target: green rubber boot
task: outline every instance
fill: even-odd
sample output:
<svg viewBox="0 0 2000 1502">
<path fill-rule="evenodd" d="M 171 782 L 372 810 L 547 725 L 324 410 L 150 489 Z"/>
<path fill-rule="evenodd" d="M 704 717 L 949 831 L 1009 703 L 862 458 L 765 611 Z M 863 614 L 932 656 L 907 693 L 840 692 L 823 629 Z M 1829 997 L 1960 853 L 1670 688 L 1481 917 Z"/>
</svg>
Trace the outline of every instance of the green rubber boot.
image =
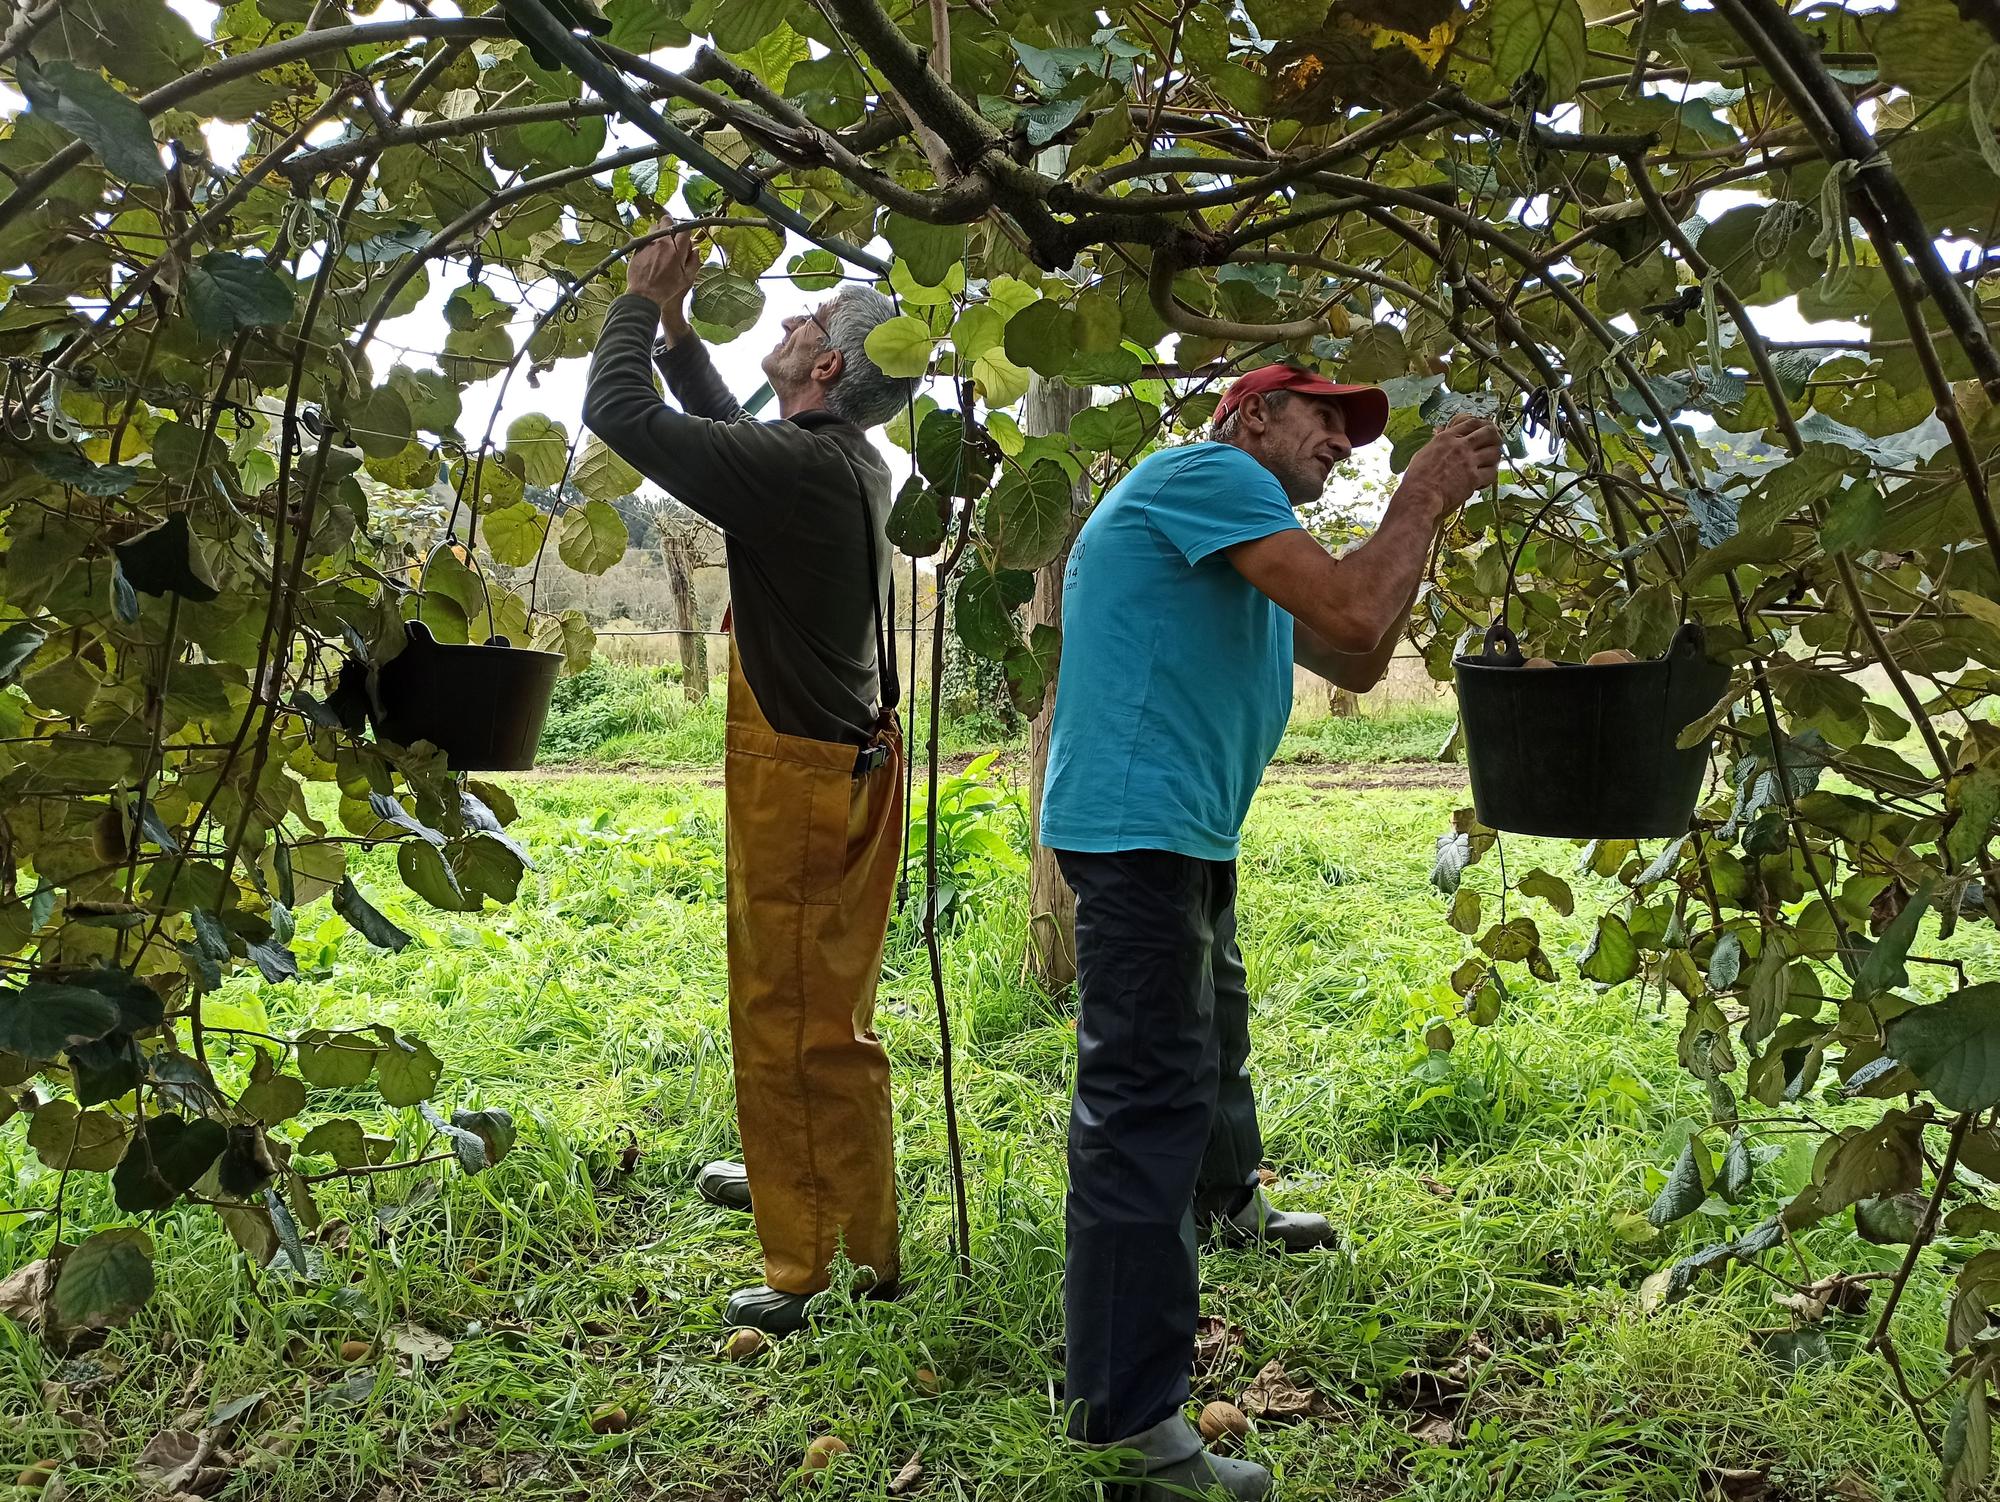
<svg viewBox="0 0 2000 1502">
<path fill-rule="evenodd" d="M 1188 1502 L 1192 1499 L 1225 1499 L 1229 1502 L 1256 1502 L 1273 1497 L 1274 1482 L 1269 1470 L 1253 1462 L 1216 1455 L 1207 1450 L 1186 1417 L 1176 1414 L 1140 1434 L 1101 1448 L 1133 1453 L 1120 1474 L 1106 1482 L 1106 1502 Z"/>
</svg>

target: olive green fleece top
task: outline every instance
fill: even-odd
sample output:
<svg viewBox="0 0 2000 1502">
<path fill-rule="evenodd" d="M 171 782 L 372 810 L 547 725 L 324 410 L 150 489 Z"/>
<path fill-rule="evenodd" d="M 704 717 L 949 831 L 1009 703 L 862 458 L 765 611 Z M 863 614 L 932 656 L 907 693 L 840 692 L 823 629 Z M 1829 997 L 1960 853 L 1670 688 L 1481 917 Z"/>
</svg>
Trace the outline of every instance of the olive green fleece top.
<svg viewBox="0 0 2000 1502">
<path fill-rule="evenodd" d="M 754 421 L 729 393 L 699 339 L 690 337 L 659 352 L 658 365 L 680 410 L 660 399 L 652 375 L 659 309 L 650 298 L 628 293 L 612 302 L 593 357 L 584 406 L 583 423 L 632 466 L 724 532 L 734 635 L 744 675 L 765 716 L 779 733 L 859 745 L 870 739 L 880 703 L 875 622 L 893 551 L 882 536 L 893 497 L 889 471 L 862 428 L 822 409 L 775 421 Z M 876 567 L 871 579 L 868 561 L 871 534 Z"/>
</svg>

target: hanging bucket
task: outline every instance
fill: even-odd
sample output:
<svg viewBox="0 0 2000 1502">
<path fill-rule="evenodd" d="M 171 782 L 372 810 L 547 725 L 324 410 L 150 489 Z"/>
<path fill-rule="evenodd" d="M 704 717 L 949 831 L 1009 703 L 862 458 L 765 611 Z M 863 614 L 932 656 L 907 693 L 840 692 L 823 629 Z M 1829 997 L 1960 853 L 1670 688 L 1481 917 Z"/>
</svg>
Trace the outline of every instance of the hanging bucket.
<svg viewBox="0 0 2000 1502">
<path fill-rule="evenodd" d="M 1548 669 L 1526 669 L 1513 634 L 1498 621 L 1488 630 L 1481 653 L 1454 658 L 1457 695 L 1475 814 L 1488 827 L 1521 834 L 1579 839 L 1671 837 L 1685 833 L 1700 794 L 1712 736 L 1685 750 L 1674 744 L 1683 730 L 1713 708 L 1728 684 L 1729 668 L 1708 658 L 1699 624 L 1682 625 L 1664 657 L 1626 664 L 1560 664 Z"/>
<path fill-rule="evenodd" d="M 402 652 L 378 668 L 375 725 L 379 737 L 405 746 L 427 740 L 444 752 L 451 771 L 526 770 L 531 767 L 563 659 L 562 654 L 512 647 L 503 636 L 478 645 L 441 645 L 421 622 L 406 623 L 407 642 Z"/>
</svg>

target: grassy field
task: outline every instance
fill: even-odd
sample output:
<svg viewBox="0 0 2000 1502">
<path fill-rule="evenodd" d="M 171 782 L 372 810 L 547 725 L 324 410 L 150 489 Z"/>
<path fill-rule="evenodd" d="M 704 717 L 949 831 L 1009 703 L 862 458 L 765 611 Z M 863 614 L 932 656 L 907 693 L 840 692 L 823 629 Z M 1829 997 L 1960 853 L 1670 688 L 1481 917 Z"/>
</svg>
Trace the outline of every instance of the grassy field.
<svg viewBox="0 0 2000 1502">
<path fill-rule="evenodd" d="M 1059 1439 L 1062 1136 L 1075 1039 L 1067 1007 L 1023 981 L 1024 878 L 1018 865 L 966 870 L 967 899 L 945 949 L 972 1195 L 975 1280 L 953 1279 L 937 1029 L 923 953 L 907 914 L 891 937 L 881 1012 L 896 1074 L 908 1294 L 897 1304 L 830 1307 L 820 1326 L 741 1366 L 720 1358 L 722 1299 L 760 1270 L 749 1225 L 696 1199 L 692 1169 L 733 1149 L 722 947 L 720 791 L 695 778 L 574 776 L 515 779 L 536 870 L 516 905 L 479 921 L 427 911 L 373 855 L 361 879 L 416 941 L 399 956 L 376 953 L 320 906 L 301 922 L 299 984 L 229 994 L 278 1026 L 384 1019 L 431 1042 L 445 1061 L 444 1105 L 509 1107 L 522 1127 L 515 1154 L 477 1179 L 424 1169 L 330 1189 L 315 1282 L 251 1272 L 204 1210 L 161 1217 L 161 1294 L 108 1348 L 126 1366 L 104 1395 L 45 1405 L 42 1383 L 65 1375 L 16 1328 L 0 1320 L 0 1460 L 60 1457 L 64 1498 L 132 1499 L 139 1447 L 182 1412 L 266 1392 L 233 1455 L 273 1445 L 285 1458 L 252 1459 L 220 1496 L 313 1501 L 879 1498 L 907 1460 L 921 1458 L 916 1497 L 1061 1502 L 1096 1495 L 1089 1461 Z M 1204 1310 L 1231 1333 L 1201 1377 L 1200 1396 L 1237 1396 L 1269 1360 L 1321 1399 L 1303 1423 L 1259 1425 L 1248 1448 L 1278 1471 L 1283 1498 L 1437 1501 L 1743 1498 L 1796 1502 L 1933 1497 L 1932 1467 L 1862 1340 L 1866 1322 L 1834 1318 L 1824 1347 L 1789 1350 L 1777 1281 L 1739 1266 L 1669 1311 L 1641 1313 L 1639 1283 L 1673 1256 L 1761 1217 L 1806 1171 L 1804 1139 L 1773 1135 L 1750 1202 L 1656 1236 L 1642 1216 L 1705 1102 L 1673 1059 L 1677 1018 L 1629 992 L 1523 982 L 1499 1023 L 1436 1053 L 1425 1043 L 1462 945 L 1425 878 L 1450 791 L 1339 793 L 1276 782 L 1258 799 L 1243 859 L 1242 914 L 1266 1137 L 1279 1203 L 1325 1209 L 1347 1232 L 1342 1251 L 1289 1260 L 1231 1251 L 1206 1256 Z M 1938 1346 L 1942 1279 L 1926 1271 L 1898 1326 L 1922 1387 Z M 1826 1227 L 1800 1245 L 1815 1272 L 1891 1266 L 1896 1253 Z M 0 1203 L 46 1202 L 16 1130 L 0 1136 Z M 1581 878 L 1577 919 L 1536 914 L 1564 970 L 1605 890 Z M 393 1350 L 396 1328 L 414 1324 L 452 1345 L 444 1359 L 419 1363 Z M 852 1447 L 828 1474 L 800 1470 L 806 1444 L 830 1432 Z M 1569 847 L 1509 841 L 1509 864 L 1572 867 Z M 32 1254 L 24 1223 L 0 1217 L 0 1268 Z M 410 1150 L 426 1140 L 421 1120 L 374 1107 Z M 593 1434 L 592 1414 L 622 1406 L 626 1432 Z M 1495 898 L 1491 859 L 1468 878 Z M 343 1362 L 349 1340 L 384 1354 Z"/>
<path fill-rule="evenodd" d="M 723 685 L 719 680 L 707 701 L 689 703 L 676 669 L 599 662 L 582 674 L 559 682 L 542 738 L 541 763 L 625 770 L 719 769 L 723 756 L 724 718 Z M 1282 764 L 1418 761 L 1433 760 L 1450 732 L 1454 714 L 1445 708 L 1407 706 L 1389 713 L 1338 719 L 1298 715 L 1275 758 Z M 945 756 L 959 759 L 997 746 L 1004 754 L 1025 750 L 1025 734 L 996 741 L 989 726 L 944 718 L 941 750 Z M 914 691 L 905 716 L 911 746 L 923 745 L 927 730 L 927 694 Z"/>
</svg>

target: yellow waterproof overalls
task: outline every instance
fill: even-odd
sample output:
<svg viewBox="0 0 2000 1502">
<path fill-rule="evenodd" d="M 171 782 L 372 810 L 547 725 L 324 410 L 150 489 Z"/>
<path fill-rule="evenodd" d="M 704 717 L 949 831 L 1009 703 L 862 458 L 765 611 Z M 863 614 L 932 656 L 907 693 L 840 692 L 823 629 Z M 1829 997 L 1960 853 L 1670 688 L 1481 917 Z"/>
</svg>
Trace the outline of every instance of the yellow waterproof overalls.
<svg viewBox="0 0 2000 1502">
<path fill-rule="evenodd" d="M 837 1246 L 886 1288 L 900 1275 L 889 1061 L 873 1027 L 874 1004 L 903 835 L 903 744 L 894 713 L 896 675 L 878 600 L 876 621 L 885 705 L 868 747 L 781 734 L 771 727 L 746 679 L 732 638 L 726 736 L 726 902 L 730 1017 L 741 1141 L 768 1287 L 801 1295 L 824 1290 Z M 875 584 L 871 522 L 870 588 Z"/>
</svg>

